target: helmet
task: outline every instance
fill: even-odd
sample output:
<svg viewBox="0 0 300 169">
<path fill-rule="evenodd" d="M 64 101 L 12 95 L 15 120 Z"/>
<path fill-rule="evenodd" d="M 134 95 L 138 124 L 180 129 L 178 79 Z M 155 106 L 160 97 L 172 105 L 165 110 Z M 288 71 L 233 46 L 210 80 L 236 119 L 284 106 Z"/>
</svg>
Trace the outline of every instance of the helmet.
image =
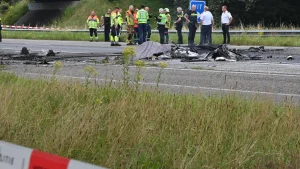
<svg viewBox="0 0 300 169">
<path fill-rule="evenodd" d="M 164 11 L 168 13 L 170 12 L 168 8 L 165 8 Z"/>
</svg>

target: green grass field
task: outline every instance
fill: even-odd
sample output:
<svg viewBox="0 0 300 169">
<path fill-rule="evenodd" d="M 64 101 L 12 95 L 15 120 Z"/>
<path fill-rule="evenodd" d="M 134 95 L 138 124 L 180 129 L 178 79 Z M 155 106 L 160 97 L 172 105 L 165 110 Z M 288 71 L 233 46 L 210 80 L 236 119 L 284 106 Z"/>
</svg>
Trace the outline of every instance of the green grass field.
<svg viewBox="0 0 300 169">
<path fill-rule="evenodd" d="M 111 168 L 295 168 L 299 166 L 300 139 L 299 132 L 300 108 L 285 103 L 278 105 L 266 99 L 253 99 L 245 100 L 234 95 L 205 97 L 196 95 L 184 95 L 142 90 L 137 91 L 133 88 L 114 87 L 107 84 L 100 87 L 86 86 L 79 82 L 41 80 L 41 79 L 30 80 L 0 71 L 0 139 L 14 143 L 71 158 Z"/>
<path fill-rule="evenodd" d="M 66 40 L 85 41 L 89 41 L 89 33 L 82 33 L 62 32 L 55 32 L 57 31 L 49 32 L 36 32 L 28 31 L 30 32 L 24 31 L 3 31 L 3 38 L 18 39 L 26 39 L 49 40 Z M 274 46 L 300 46 L 300 37 L 275 37 L 277 36 L 272 37 L 268 37 L 250 36 L 244 35 L 246 36 L 233 36 L 231 42 L 232 45 L 251 45 Z M 221 44 L 224 38 L 220 35 L 213 35 L 213 43 L 217 44 Z M 177 42 L 177 35 L 171 33 L 170 37 L 170 41 Z M 159 42 L 159 36 L 154 33 L 151 40 Z M 200 43 L 200 35 L 198 32 L 195 39 L 195 43 Z M 102 41 L 104 40 L 104 36 L 101 32 L 99 35 L 99 40 Z M 184 43 L 187 43 L 187 34 L 184 34 Z M 123 33 L 121 39 L 123 42 L 125 39 L 125 33 Z"/>
</svg>

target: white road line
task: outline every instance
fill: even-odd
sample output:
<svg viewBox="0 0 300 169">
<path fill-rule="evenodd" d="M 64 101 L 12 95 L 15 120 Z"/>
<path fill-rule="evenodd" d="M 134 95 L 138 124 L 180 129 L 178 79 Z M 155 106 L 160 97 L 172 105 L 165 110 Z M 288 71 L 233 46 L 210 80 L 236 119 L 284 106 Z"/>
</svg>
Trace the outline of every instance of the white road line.
<svg viewBox="0 0 300 169">
<path fill-rule="evenodd" d="M 236 92 L 250 94 L 270 95 L 275 96 L 294 97 L 300 97 L 300 95 L 298 94 L 280 93 L 265 92 L 257 91 L 253 91 L 241 90 L 233 89 L 215 88 L 208 87 L 192 86 L 178 85 L 170 84 L 166 84 L 160 83 L 159 86 L 170 87 L 170 88 L 174 87 L 179 88 L 198 89 L 215 91 L 232 92 Z M 56 77 L 62 78 L 77 79 L 84 80 L 87 78 L 83 77 L 70 76 L 62 75 L 56 75 Z M 51 77 L 54 75 L 48 74 L 29 73 L 22 73 L 20 74 L 27 75 L 42 76 L 47 77 Z M 119 80 L 99 79 L 97 79 L 97 81 L 110 82 L 110 81 L 115 82 L 122 82 Z M 139 84 L 143 85 L 156 86 L 156 83 L 154 83 L 140 82 Z M 91 77 L 90 80 L 92 79 Z"/>
</svg>

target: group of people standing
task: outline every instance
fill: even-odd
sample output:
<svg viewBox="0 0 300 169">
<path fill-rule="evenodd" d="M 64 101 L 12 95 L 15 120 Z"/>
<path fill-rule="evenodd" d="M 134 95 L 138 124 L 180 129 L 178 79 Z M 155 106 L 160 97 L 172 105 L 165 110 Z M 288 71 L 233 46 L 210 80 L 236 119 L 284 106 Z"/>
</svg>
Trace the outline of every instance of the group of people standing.
<svg viewBox="0 0 300 169">
<path fill-rule="evenodd" d="M 159 16 L 152 16 L 149 12 L 149 7 L 145 7 L 144 5 L 141 5 L 140 9 L 136 8 L 135 10 L 133 5 L 130 5 L 128 10 L 126 12 L 126 27 L 127 31 L 126 44 L 129 45 L 141 44 L 147 41 L 150 41 L 151 35 L 151 25 L 150 23 L 152 18 L 155 18 L 160 37 L 160 44 L 169 44 L 169 30 L 171 27 L 171 19 L 170 10 L 167 8 L 159 8 Z M 101 18 L 104 27 L 105 37 L 106 42 L 111 42 L 111 46 L 122 46 L 118 43 L 119 41 L 120 35 L 123 22 L 122 12 L 121 8 L 116 7 L 112 12 L 109 8 L 107 12 Z M 178 39 L 178 44 L 182 44 L 183 40 L 182 31 L 184 18 L 187 23 L 189 29 L 188 42 L 189 45 L 194 45 L 194 40 L 198 26 L 198 19 L 199 15 L 196 10 L 196 6 L 194 4 L 189 11 L 185 15 L 181 7 L 177 7 L 177 17 L 174 23 L 175 27 L 177 31 Z M 200 44 L 212 44 L 212 32 L 214 25 L 214 19 L 212 14 L 209 10 L 209 6 L 204 6 L 204 12 L 200 15 L 201 33 Z M 227 6 L 223 6 L 221 20 L 224 40 L 223 43 L 226 44 L 230 44 L 230 40 L 229 27 L 233 19 L 231 15 L 227 10 Z M 97 29 L 100 25 L 100 21 L 93 10 L 87 21 L 90 31 L 90 41 L 93 41 L 93 34 L 95 35 L 96 41 L 98 40 Z"/>
</svg>

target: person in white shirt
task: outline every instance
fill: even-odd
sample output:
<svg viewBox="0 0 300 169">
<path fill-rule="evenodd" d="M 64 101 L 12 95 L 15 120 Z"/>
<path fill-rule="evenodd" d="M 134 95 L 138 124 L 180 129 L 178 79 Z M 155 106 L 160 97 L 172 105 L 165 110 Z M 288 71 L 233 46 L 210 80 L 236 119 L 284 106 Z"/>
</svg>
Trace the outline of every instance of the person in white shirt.
<svg viewBox="0 0 300 169">
<path fill-rule="evenodd" d="M 233 19 L 231 13 L 227 11 L 227 6 L 223 6 L 222 9 L 222 13 L 223 11 L 221 18 L 222 27 L 223 35 L 223 44 L 230 44 L 230 35 L 229 30 L 230 24 L 231 24 Z"/>
<path fill-rule="evenodd" d="M 208 44 L 212 44 L 212 29 L 214 22 L 213 16 L 211 12 L 209 11 L 209 7 L 207 6 L 204 7 L 204 12 L 202 13 L 200 18 L 201 20 L 201 26 L 202 24 L 201 30 L 200 45 Z"/>
</svg>

